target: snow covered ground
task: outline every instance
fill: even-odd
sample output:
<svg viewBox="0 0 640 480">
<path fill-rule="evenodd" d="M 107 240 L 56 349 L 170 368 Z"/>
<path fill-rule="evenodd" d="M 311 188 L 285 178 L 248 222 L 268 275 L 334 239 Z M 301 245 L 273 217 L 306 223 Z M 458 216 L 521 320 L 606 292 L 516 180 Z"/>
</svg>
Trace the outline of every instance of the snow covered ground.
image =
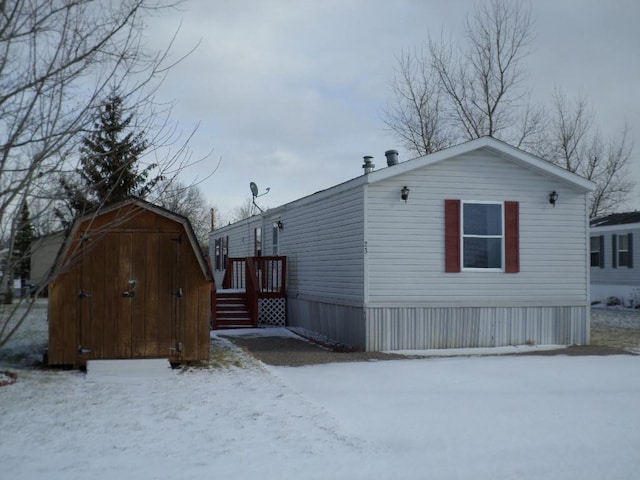
<svg viewBox="0 0 640 480">
<path fill-rule="evenodd" d="M 457 479 L 636 479 L 640 470 L 640 356 L 571 357 L 563 356 L 481 356 L 332 364 L 294 368 L 264 366 L 223 338 L 215 337 L 216 351 L 210 368 L 171 371 L 166 375 L 143 375 L 125 382 L 94 372 L 40 370 L 27 365 L 45 339 L 44 308 L 35 312 L 30 325 L 7 349 L 0 350 L 0 369 L 19 373 L 17 383 L 0 388 L 0 478 L 45 479 L 213 478 L 310 479 L 387 479 L 410 478 Z"/>
</svg>

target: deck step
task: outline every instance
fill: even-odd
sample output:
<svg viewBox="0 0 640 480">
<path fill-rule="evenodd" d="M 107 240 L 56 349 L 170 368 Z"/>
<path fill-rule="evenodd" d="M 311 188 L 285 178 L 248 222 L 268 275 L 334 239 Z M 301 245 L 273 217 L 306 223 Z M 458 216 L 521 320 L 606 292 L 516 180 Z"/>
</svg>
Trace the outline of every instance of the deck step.
<svg viewBox="0 0 640 480">
<path fill-rule="evenodd" d="M 253 328 L 253 323 L 247 309 L 246 298 L 244 292 L 230 292 L 218 291 L 216 297 L 216 322 L 217 328 Z"/>
</svg>

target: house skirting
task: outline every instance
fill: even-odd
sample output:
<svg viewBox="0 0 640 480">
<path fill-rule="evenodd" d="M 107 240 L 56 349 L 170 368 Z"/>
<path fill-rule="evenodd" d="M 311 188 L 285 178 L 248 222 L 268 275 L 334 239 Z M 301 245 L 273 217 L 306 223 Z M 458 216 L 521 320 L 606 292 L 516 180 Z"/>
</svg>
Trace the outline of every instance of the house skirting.
<svg viewBox="0 0 640 480">
<path fill-rule="evenodd" d="M 560 345 L 589 344 L 589 306 L 560 306 L 558 307 L 437 307 L 366 307 L 366 350 L 372 351 L 488 347 L 527 344 L 546 345 Z"/>
<path fill-rule="evenodd" d="M 287 304 L 289 325 L 308 329 L 358 349 L 370 351 L 407 350 L 488 347 L 531 344 L 540 345 L 588 345 L 590 336 L 589 320 L 590 310 L 588 306 L 516 307 L 358 307 L 298 298 L 289 298 Z"/>
<path fill-rule="evenodd" d="M 621 301 L 626 306 L 636 305 L 640 303 L 640 287 L 637 285 L 615 285 L 595 284 L 591 283 L 591 300 L 606 304 L 609 297 L 615 297 Z"/>
<path fill-rule="evenodd" d="M 301 327 L 324 335 L 345 344 L 361 350 L 365 350 L 365 323 L 362 307 L 351 306 L 306 299 L 288 297 L 287 302 L 287 317 L 290 326 Z"/>
</svg>

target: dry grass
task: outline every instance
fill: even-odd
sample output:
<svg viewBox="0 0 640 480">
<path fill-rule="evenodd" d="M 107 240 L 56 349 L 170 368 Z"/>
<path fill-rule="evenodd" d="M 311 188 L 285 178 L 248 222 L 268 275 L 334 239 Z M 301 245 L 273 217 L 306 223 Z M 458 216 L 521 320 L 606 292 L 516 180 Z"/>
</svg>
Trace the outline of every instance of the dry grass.
<svg viewBox="0 0 640 480">
<path fill-rule="evenodd" d="M 640 312 L 634 311 L 600 310 L 593 308 L 591 318 L 591 345 L 608 346 L 638 352 L 640 352 Z"/>
<path fill-rule="evenodd" d="M 593 325 L 592 323 L 591 334 L 591 344 L 596 345 L 609 346 L 627 350 L 640 351 L 640 331 L 629 329 L 599 324 Z"/>
</svg>

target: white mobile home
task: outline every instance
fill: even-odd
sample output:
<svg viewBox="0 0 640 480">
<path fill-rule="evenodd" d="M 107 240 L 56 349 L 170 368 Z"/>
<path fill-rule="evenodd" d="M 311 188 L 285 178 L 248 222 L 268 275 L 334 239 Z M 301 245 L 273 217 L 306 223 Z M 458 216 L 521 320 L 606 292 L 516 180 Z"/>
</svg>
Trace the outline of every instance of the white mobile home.
<svg viewBox="0 0 640 480">
<path fill-rule="evenodd" d="M 210 238 L 217 284 L 221 286 L 227 258 L 274 254 L 287 257 L 286 305 L 288 324 L 316 331 L 363 350 L 387 350 L 492 346 L 525 344 L 586 344 L 589 340 L 588 193 L 593 190 L 593 183 L 493 138 L 484 137 L 426 156 L 397 164 L 391 153 L 389 166 L 373 171 L 368 167 L 360 177 L 212 232 Z"/>
<path fill-rule="evenodd" d="M 591 270 L 591 298 L 595 301 L 606 302 L 609 297 L 615 297 L 620 300 L 626 305 L 635 304 L 640 304 L 640 271 L 635 257 L 640 249 L 640 212 L 624 212 L 591 220 L 590 260 Z"/>
</svg>

